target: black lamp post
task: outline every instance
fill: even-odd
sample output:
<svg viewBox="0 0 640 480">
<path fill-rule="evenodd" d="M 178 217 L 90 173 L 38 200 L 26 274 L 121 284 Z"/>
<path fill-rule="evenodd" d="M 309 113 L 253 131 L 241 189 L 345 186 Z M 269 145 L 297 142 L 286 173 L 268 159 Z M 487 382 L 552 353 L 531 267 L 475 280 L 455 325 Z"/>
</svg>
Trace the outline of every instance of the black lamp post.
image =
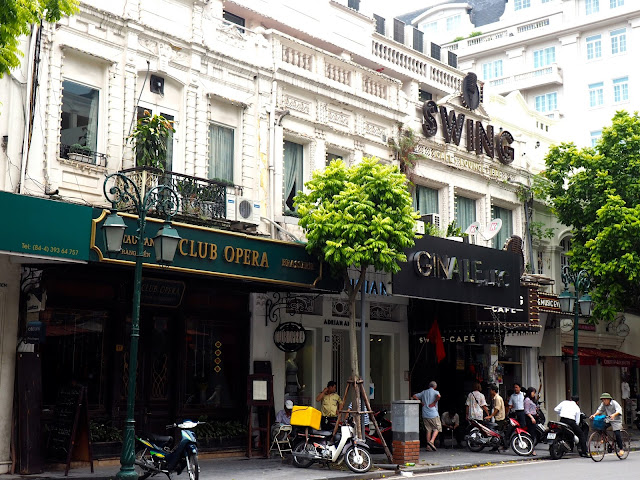
<svg viewBox="0 0 640 480">
<path fill-rule="evenodd" d="M 581 270 L 576 273 L 572 272 L 567 265 L 562 270 L 562 281 L 564 284 L 564 290 L 559 296 L 560 307 L 563 313 L 573 313 L 574 317 L 573 324 L 574 341 L 573 344 L 573 368 L 572 395 L 579 395 L 578 367 L 579 365 L 578 348 L 579 314 L 589 317 L 591 313 L 592 301 L 588 292 L 590 288 L 590 280 L 586 270 Z M 573 284 L 574 290 L 573 296 L 567 287 L 569 283 Z"/>
<path fill-rule="evenodd" d="M 166 220 L 153 239 L 157 263 L 167 264 L 172 262 L 180 237 L 178 233 L 171 225 L 170 220 L 177 212 L 179 204 L 178 194 L 168 185 L 158 185 L 145 192 L 143 196 L 135 183 L 122 173 L 114 173 L 106 177 L 103 188 L 105 197 L 113 204 L 113 210 L 103 224 L 107 252 L 120 253 L 126 226 L 122 218 L 117 214 L 116 205 L 121 204 L 133 204 L 137 214 L 137 249 L 135 265 L 132 320 L 128 380 L 127 411 L 123 439 L 123 447 L 121 455 L 121 467 L 117 475 L 120 480 L 136 480 L 138 476 L 134 468 L 135 458 L 135 424 L 134 415 L 136 384 L 139 331 L 139 321 L 142 275 L 142 263 L 144 256 L 144 234 L 147 214 L 152 208 L 166 216 Z M 107 191 L 107 184 L 112 177 L 117 181 Z"/>
</svg>

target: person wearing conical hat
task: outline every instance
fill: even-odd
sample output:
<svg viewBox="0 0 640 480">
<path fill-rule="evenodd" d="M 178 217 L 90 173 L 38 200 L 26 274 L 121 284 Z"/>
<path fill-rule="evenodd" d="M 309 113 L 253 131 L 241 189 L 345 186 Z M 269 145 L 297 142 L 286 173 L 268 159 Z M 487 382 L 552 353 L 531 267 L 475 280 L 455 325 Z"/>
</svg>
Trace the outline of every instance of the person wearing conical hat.
<svg viewBox="0 0 640 480">
<path fill-rule="evenodd" d="M 601 394 L 600 398 L 602 402 L 594 414 L 589 417 L 592 419 L 597 415 L 606 415 L 609 420 L 612 429 L 614 433 L 619 451 L 617 455 L 622 456 L 625 454 L 621 435 L 620 431 L 622 430 L 622 409 L 619 403 L 613 399 L 611 395 L 605 392 Z"/>
</svg>

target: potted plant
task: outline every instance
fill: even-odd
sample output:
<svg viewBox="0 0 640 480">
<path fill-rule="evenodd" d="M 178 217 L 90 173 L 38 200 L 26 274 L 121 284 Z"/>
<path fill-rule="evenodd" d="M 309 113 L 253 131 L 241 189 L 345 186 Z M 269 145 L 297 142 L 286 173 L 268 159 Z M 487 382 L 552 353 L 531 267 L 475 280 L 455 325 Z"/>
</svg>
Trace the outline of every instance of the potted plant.
<svg viewBox="0 0 640 480">
<path fill-rule="evenodd" d="M 151 115 L 149 111 L 145 110 L 143 116 L 138 120 L 135 128 L 130 137 L 133 145 L 137 166 L 147 166 L 156 168 L 164 171 L 167 153 L 167 144 L 175 130 L 173 126 L 173 122 L 168 120 L 161 115 Z"/>
<path fill-rule="evenodd" d="M 68 156 L 69 160 L 77 161 L 81 162 L 86 163 L 93 153 L 90 147 L 77 143 L 70 146 L 69 149 Z"/>
<path fill-rule="evenodd" d="M 96 419 L 90 421 L 90 430 L 92 446 L 95 457 L 106 457 L 117 456 L 120 452 L 122 448 L 122 433 L 120 429 L 113 426 L 110 420 L 106 419 Z"/>
</svg>

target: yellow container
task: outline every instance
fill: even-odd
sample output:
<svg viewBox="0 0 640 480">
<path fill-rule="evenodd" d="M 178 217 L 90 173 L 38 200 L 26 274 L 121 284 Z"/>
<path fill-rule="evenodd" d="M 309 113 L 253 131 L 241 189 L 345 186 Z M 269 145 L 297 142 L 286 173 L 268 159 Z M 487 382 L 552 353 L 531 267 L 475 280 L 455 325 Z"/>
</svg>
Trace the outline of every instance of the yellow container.
<svg viewBox="0 0 640 480">
<path fill-rule="evenodd" d="M 321 412 L 313 407 L 305 406 L 293 406 L 291 417 L 291 425 L 304 426 L 308 426 L 314 429 L 319 430 L 321 421 Z"/>
</svg>

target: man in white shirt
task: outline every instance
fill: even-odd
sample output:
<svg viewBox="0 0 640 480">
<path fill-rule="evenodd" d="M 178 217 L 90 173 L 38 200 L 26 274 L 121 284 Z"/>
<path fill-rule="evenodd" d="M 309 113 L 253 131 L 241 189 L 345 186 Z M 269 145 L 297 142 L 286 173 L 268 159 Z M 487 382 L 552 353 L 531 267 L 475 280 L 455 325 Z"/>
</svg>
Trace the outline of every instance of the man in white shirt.
<svg viewBox="0 0 640 480">
<path fill-rule="evenodd" d="M 561 422 L 569 426 L 579 440 L 579 451 L 581 456 L 588 457 L 585 436 L 579 426 L 581 411 L 578 404 L 579 400 L 579 396 L 575 395 L 570 398 L 572 399 L 563 401 L 555 407 L 554 411 L 559 415 Z"/>
<path fill-rule="evenodd" d="M 515 413 L 516 419 L 522 428 L 526 428 L 526 418 L 524 412 L 524 395 L 521 389 L 521 385 L 515 381 L 514 386 L 514 393 L 509 397 L 508 404 L 506 410 L 507 416 L 512 409 Z"/>
</svg>

